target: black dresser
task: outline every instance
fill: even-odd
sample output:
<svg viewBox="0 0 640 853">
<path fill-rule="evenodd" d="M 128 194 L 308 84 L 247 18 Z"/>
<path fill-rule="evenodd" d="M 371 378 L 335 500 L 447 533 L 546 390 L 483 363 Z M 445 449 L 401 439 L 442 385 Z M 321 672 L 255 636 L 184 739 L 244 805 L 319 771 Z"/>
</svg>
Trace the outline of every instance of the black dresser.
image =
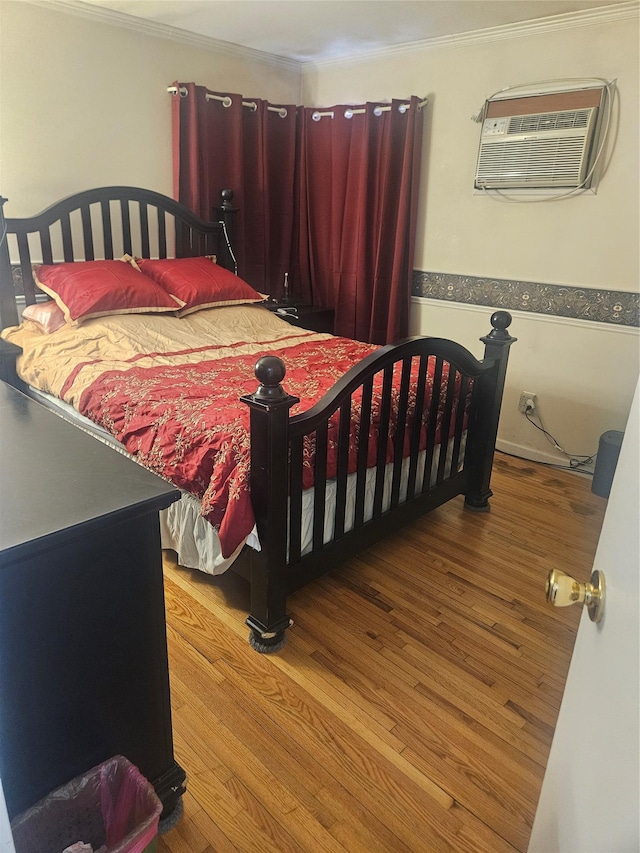
<svg viewBox="0 0 640 853">
<path fill-rule="evenodd" d="M 170 702 L 163 583 L 158 512 L 180 496 L 175 488 L 8 385 L 0 381 L 0 773 L 10 818 L 23 811 L 47 793 L 113 755 L 124 754 L 152 782 L 165 808 L 164 815 L 171 811 L 184 791 L 185 773 L 174 760 Z"/>
</svg>

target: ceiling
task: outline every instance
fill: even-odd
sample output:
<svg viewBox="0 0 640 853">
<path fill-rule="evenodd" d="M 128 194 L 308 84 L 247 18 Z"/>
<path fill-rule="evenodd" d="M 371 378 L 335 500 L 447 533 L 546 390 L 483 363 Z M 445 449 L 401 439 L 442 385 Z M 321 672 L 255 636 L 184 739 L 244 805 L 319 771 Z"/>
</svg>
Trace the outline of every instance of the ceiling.
<svg viewBox="0 0 640 853">
<path fill-rule="evenodd" d="M 619 4 L 619 0 L 172 0 L 79 0 L 74 6 L 93 5 L 113 10 L 118 17 L 124 15 L 146 20 L 156 26 L 178 29 L 304 63 L 351 56 L 409 43 L 524 22 Z"/>
</svg>

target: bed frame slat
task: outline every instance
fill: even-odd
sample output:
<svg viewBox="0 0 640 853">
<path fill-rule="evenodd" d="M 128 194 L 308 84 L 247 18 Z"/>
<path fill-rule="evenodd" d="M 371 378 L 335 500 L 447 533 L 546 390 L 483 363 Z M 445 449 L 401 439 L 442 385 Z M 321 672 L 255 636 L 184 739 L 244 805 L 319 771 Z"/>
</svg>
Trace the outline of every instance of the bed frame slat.
<svg viewBox="0 0 640 853">
<path fill-rule="evenodd" d="M 72 262 L 75 260 L 74 253 L 71 226 L 70 215 L 66 213 L 60 216 L 60 220 L 63 249 L 63 255 L 65 262 Z"/>
<path fill-rule="evenodd" d="M 450 476 L 453 476 L 458 471 L 460 463 L 460 455 L 465 418 L 467 410 L 467 403 L 469 388 L 469 378 L 462 373 L 460 383 L 460 388 L 456 406 L 456 410 L 454 434 L 454 441 L 451 461 Z"/>
<path fill-rule="evenodd" d="M 431 397 L 429 407 L 426 442 L 426 450 L 424 466 L 422 489 L 422 493 L 428 493 L 431 488 L 431 471 L 433 464 L 437 426 L 437 418 L 442 384 L 443 362 L 440 357 L 436 357 L 433 375 L 433 380 Z"/>
<path fill-rule="evenodd" d="M 36 301 L 35 296 L 35 284 L 33 274 L 28 237 L 25 232 L 20 232 L 17 236 L 18 247 L 21 261 L 20 265 L 25 299 L 27 305 L 32 304 Z"/>
<path fill-rule="evenodd" d="M 363 383 L 361 407 L 360 424 L 357 458 L 357 475 L 354 526 L 356 528 L 362 527 L 364 520 L 364 513 L 366 489 L 367 464 L 369 449 L 369 443 L 373 389 L 373 375 Z"/>
<path fill-rule="evenodd" d="M 448 366 L 447 387 L 445 401 L 445 406 L 440 427 L 440 444 L 436 480 L 438 486 L 443 481 L 446 467 L 448 445 L 451 425 L 451 419 L 455 389 L 456 370 L 449 362 Z"/>
<path fill-rule="evenodd" d="M 418 461 L 420 450 L 420 442 L 424 425 L 424 408 L 428 363 L 428 357 L 421 355 L 417 379 L 416 394 L 411 431 L 410 452 L 407 486 L 407 500 L 412 500 L 415 495 L 415 491 Z"/>
<path fill-rule="evenodd" d="M 303 457 L 304 441 L 302 437 L 292 439 L 290 447 L 290 466 L 289 470 L 290 490 L 289 515 L 289 563 L 294 564 L 299 561 L 301 554 L 302 524 L 303 466 Z"/>
<path fill-rule="evenodd" d="M 160 259 L 167 259 L 167 247 L 166 224 L 166 212 L 158 207 L 157 213 L 158 217 L 158 251 Z"/>
<path fill-rule="evenodd" d="M 373 510 L 373 519 L 379 518 L 382 512 L 384 494 L 387 447 L 389 435 L 391 400 L 392 396 L 393 366 L 386 366 L 383 372 L 383 384 L 380 408 L 380 419 L 378 431 L 378 440 Z"/>
<path fill-rule="evenodd" d="M 88 261 L 94 261 L 94 251 L 93 236 L 91 220 L 91 215 L 89 205 L 82 205 L 80 208 L 82 224 L 84 252 L 84 259 Z"/>
<path fill-rule="evenodd" d="M 143 202 L 139 202 L 139 210 L 141 234 L 141 254 L 143 258 L 150 258 L 150 237 L 149 226 L 148 205 Z"/>
<path fill-rule="evenodd" d="M 313 549 L 314 552 L 321 550 L 324 543 L 325 514 L 326 498 L 327 470 L 328 428 L 328 421 L 316 430 L 315 437 L 314 493 Z"/>
<path fill-rule="evenodd" d="M 39 230 L 39 236 L 42 255 L 42 260 L 44 264 L 53 264 L 53 258 L 50 231 L 48 227 L 44 227 Z"/>
<path fill-rule="evenodd" d="M 121 212 L 123 247 L 124 253 L 131 254 L 133 253 L 131 228 L 130 209 L 128 200 L 122 199 L 120 203 Z"/>
<path fill-rule="evenodd" d="M 191 250 L 189 234 L 189 230 L 186 224 L 180 220 L 176 220 L 175 225 L 176 253 L 181 257 L 186 257 L 191 256 Z"/>
<path fill-rule="evenodd" d="M 345 516 L 348 472 L 349 466 L 349 445 L 351 425 L 351 409 L 352 399 L 350 394 L 344 401 L 340 408 L 340 415 L 338 439 L 336 482 L 336 497 L 334 519 L 334 540 L 343 537 L 345 526 Z"/>
<path fill-rule="evenodd" d="M 409 389 L 413 360 L 409 357 L 402 360 L 402 371 L 400 391 L 398 402 L 398 409 L 396 417 L 396 431 L 394 443 L 393 473 L 390 505 L 392 509 L 398 506 L 399 502 L 400 486 L 403 463 L 403 454 L 408 412 Z"/>
<path fill-rule="evenodd" d="M 105 259 L 114 259 L 113 239 L 110 204 L 108 200 L 103 199 L 101 202 L 102 222 L 102 229 L 104 245 L 104 251 Z"/>
</svg>

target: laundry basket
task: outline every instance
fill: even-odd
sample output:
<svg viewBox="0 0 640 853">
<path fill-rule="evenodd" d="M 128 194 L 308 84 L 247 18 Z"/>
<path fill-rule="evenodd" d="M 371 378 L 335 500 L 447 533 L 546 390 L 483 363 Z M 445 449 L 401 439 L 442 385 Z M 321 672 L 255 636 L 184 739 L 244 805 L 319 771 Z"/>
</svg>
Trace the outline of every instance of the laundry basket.
<svg viewBox="0 0 640 853">
<path fill-rule="evenodd" d="M 151 853 L 157 849 L 158 824 L 162 805 L 152 786 L 134 765 L 122 756 L 115 756 L 57 789 L 12 821 L 11 825 L 16 853 L 61 853 L 72 845 L 82 842 L 97 853 Z"/>
</svg>

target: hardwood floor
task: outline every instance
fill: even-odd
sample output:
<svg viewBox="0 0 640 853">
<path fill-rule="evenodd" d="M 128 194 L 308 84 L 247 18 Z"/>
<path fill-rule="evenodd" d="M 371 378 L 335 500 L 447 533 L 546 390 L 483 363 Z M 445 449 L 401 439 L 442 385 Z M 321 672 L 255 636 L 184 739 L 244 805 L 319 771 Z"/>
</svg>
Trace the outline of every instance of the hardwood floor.
<svg viewBox="0 0 640 853">
<path fill-rule="evenodd" d="M 468 513 L 457 499 L 289 598 L 294 623 L 285 649 L 275 655 L 259 655 L 247 645 L 248 587 L 231 572 L 217 580 L 177 566 L 165 555 L 166 602 L 176 757 L 189 776 L 182 821 L 159 839 L 159 853 L 303 852 L 505 851 L 526 849 L 580 615 L 579 607 L 552 609 L 543 598 L 548 569 L 559 567 L 583 581 L 589 578 L 606 502 L 590 492 L 590 479 L 499 454 L 494 464 L 492 511 L 487 514 Z"/>
</svg>

